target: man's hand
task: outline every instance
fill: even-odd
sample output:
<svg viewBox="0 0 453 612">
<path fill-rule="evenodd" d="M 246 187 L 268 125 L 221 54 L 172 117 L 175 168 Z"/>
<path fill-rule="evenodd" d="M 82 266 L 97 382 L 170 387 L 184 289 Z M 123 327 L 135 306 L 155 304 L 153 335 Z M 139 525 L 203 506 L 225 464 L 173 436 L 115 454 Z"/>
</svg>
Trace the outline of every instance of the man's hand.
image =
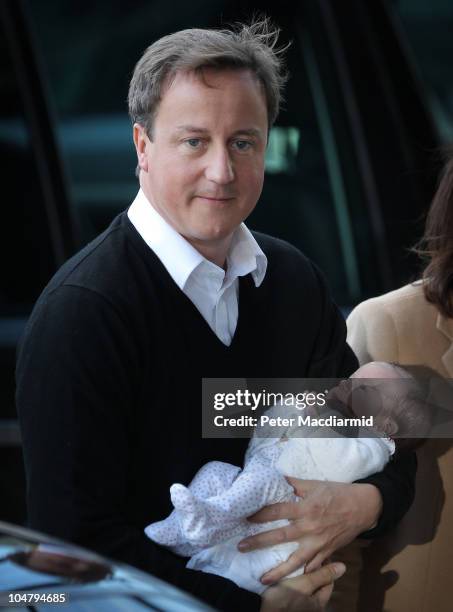
<svg viewBox="0 0 453 612">
<path fill-rule="evenodd" d="M 323 610 L 329 599 L 332 593 L 334 580 L 340 577 L 344 574 L 346 567 L 341 563 L 333 563 L 323 567 L 318 570 L 311 573 L 284 580 L 269 588 L 263 593 L 262 598 L 261 612 L 276 612 L 281 611 L 290 612 L 294 611 L 301 612 L 316 611 Z"/>
<path fill-rule="evenodd" d="M 265 584 L 271 584 L 280 580 L 306 563 L 306 572 L 316 569 L 335 551 L 347 545 L 361 533 L 373 527 L 377 521 L 382 509 L 382 498 L 377 488 L 368 484 L 352 484 L 318 481 L 311 481 L 292 478 L 287 478 L 288 482 L 293 486 L 296 494 L 302 498 L 299 503 L 289 502 L 279 503 L 267 506 L 248 519 L 260 523 L 283 519 L 291 521 L 288 526 L 260 533 L 242 540 L 238 545 L 240 552 L 246 552 L 286 542 L 299 542 L 299 547 L 285 562 L 263 575 L 261 581 Z"/>
</svg>

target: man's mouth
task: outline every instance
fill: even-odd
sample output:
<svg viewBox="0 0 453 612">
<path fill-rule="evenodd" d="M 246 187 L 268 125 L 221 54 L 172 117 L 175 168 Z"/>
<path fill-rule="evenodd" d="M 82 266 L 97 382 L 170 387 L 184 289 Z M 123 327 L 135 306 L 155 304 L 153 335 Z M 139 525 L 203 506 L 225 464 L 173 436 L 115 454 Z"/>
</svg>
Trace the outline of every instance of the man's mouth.
<svg viewBox="0 0 453 612">
<path fill-rule="evenodd" d="M 226 202 L 234 199 L 233 196 L 223 196 L 201 195 L 197 195 L 196 197 L 207 201 L 215 203 L 218 202 Z"/>
</svg>

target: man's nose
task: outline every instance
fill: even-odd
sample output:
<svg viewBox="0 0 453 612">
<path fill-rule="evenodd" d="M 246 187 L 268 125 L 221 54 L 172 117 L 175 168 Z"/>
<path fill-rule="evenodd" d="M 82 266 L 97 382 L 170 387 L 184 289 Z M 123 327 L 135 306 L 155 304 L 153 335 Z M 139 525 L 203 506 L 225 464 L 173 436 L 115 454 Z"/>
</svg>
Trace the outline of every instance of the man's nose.
<svg viewBox="0 0 453 612">
<path fill-rule="evenodd" d="M 205 173 L 207 179 L 218 184 L 226 184 L 231 183 L 234 179 L 234 168 L 230 153 L 226 147 L 219 147 L 210 152 L 207 162 Z"/>
</svg>

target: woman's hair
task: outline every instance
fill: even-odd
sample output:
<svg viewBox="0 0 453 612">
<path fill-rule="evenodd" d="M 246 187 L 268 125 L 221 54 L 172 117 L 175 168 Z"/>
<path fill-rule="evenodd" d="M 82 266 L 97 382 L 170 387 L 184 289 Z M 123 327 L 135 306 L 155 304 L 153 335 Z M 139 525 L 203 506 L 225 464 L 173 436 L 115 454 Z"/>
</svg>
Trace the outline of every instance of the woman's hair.
<svg viewBox="0 0 453 612">
<path fill-rule="evenodd" d="M 444 316 L 453 317 L 453 171 L 453 154 L 444 168 L 439 185 L 429 210 L 426 221 L 424 234 L 420 242 L 412 249 L 427 262 L 423 274 L 423 284 L 425 296 L 428 301 L 436 305 L 439 310 Z"/>
</svg>

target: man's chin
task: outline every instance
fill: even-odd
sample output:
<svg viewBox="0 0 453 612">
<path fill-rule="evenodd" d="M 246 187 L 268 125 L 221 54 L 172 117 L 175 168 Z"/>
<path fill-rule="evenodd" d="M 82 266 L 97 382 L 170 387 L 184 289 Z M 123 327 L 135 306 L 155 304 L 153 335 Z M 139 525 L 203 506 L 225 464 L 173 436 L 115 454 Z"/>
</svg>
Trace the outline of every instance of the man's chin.
<svg viewBox="0 0 453 612">
<path fill-rule="evenodd" d="M 206 228 L 195 230 L 189 233 L 185 237 L 189 242 L 194 243 L 203 244 L 207 246 L 211 245 L 213 246 L 223 244 L 230 242 L 235 229 L 230 227 L 226 228 L 215 227 L 207 229 Z"/>
</svg>

